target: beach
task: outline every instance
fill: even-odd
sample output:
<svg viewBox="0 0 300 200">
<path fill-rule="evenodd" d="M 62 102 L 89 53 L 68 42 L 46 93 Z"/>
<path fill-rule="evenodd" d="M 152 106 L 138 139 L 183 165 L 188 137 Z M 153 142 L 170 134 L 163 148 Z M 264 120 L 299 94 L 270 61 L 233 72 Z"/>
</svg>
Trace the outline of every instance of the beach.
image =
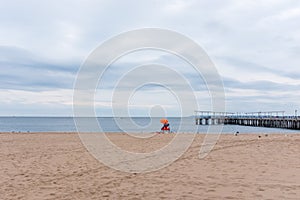
<svg viewBox="0 0 300 200">
<path fill-rule="evenodd" d="M 299 199 L 300 193 L 300 134 L 240 134 L 236 136 L 232 134 L 223 134 L 211 152 L 203 159 L 199 159 L 199 150 L 205 134 L 197 134 L 194 141 L 188 150 L 177 160 L 166 167 L 159 170 L 147 173 L 128 173 L 115 170 L 101 163 L 90 154 L 82 143 L 77 133 L 0 133 L 0 200 L 23 199 Z M 150 152 L 167 145 L 173 138 L 175 134 L 158 134 L 149 139 L 133 138 L 123 133 L 108 133 L 108 138 L 116 145 L 125 150 L 139 153 Z"/>
</svg>

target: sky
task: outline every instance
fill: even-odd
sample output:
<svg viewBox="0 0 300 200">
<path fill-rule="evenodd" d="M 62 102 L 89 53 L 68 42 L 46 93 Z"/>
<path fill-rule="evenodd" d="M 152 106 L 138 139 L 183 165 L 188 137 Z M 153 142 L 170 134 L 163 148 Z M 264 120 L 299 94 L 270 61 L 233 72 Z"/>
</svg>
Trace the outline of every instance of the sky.
<svg viewBox="0 0 300 200">
<path fill-rule="evenodd" d="M 31 1 L 14 0 L 8 1 L 0 0 L 0 116 L 73 116 L 73 90 L 78 71 L 93 50 L 105 41 L 121 33 L 136 29 L 151 27 L 172 30 L 191 38 L 205 50 L 215 65 L 224 85 L 227 112 L 242 112 L 283 110 L 292 115 L 296 109 L 300 110 L 300 25 L 300 0 L 266 0 L 262 1 L 248 0 L 225 0 L 203 1 L 190 0 L 116 1 L 112 0 L 100 1 Z M 118 110 L 126 108 L 134 116 L 156 115 L 181 116 L 193 115 L 193 110 L 211 110 L 211 98 L 203 80 L 185 63 L 177 57 L 166 52 L 144 50 L 127 55 L 113 63 L 95 94 L 95 111 L 98 116 L 113 116 L 112 109 Z M 182 111 L 175 92 L 180 91 L 181 85 L 162 71 L 147 71 L 134 78 L 141 78 L 161 75 L 161 79 L 166 78 L 174 89 L 173 93 L 158 85 L 133 86 L 124 81 L 120 92 L 126 93 L 131 92 L 130 99 L 122 104 L 114 103 L 114 86 L 126 72 L 132 70 L 134 66 L 142 65 L 149 63 L 158 63 L 166 65 L 182 74 L 192 86 L 199 107 L 192 106 Z M 137 89 L 132 93 L 133 88 Z"/>
</svg>

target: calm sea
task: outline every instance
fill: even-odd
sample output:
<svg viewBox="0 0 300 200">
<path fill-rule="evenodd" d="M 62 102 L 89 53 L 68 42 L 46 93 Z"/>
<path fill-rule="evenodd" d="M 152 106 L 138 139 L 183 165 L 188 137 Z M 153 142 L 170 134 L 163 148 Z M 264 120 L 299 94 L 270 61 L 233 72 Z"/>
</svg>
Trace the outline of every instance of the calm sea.
<svg viewBox="0 0 300 200">
<path fill-rule="evenodd" d="M 74 118 L 70 117 L 0 117 L 0 132 L 73 132 L 77 130 L 75 125 Z M 97 121 L 102 131 L 109 132 L 121 132 L 125 131 L 130 132 L 154 132 L 159 131 L 162 125 L 160 123 L 160 118 L 149 118 L 145 117 L 127 118 L 121 118 L 99 117 Z M 189 117 L 185 118 L 168 118 L 172 132 L 185 132 L 192 133 L 201 132 L 199 133 L 207 132 L 208 126 L 196 126 L 193 117 Z M 230 125 L 224 125 L 222 133 L 234 133 L 238 131 L 241 133 L 296 133 L 300 131 L 283 129 L 265 128 Z M 90 132 L 98 131 L 101 130 L 90 124 L 93 118 L 76 118 L 80 125 L 80 130 Z"/>
</svg>

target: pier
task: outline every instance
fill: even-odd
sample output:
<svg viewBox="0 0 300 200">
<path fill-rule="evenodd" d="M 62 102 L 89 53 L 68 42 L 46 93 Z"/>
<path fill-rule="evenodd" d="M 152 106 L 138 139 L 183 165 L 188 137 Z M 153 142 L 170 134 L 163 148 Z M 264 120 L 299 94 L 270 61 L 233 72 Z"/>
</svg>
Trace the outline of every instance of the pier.
<svg viewBox="0 0 300 200">
<path fill-rule="evenodd" d="M 257 112 L 235 113 L 227 112 L 223 112 L 201 111 L 195 111 L 195 121 L 196 125 L 216 125 L 220 124 L 229 125 L 237 125 L 246 126 L 263 127 L 278 128 L 291 129 L 300 130 L 300 119 L 296 116 L 285 116 L 285 111 L 279 111 Z"/>
</svg>

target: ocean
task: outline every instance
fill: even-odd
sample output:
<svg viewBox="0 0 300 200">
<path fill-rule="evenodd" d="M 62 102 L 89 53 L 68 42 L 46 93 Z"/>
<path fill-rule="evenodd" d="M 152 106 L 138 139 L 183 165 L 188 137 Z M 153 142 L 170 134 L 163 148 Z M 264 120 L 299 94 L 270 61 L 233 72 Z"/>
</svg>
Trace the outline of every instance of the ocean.
<svg viewBox="0 0 300 200">
<path fill-rule="evenodd" d="M 77 130 L 73 117 L 0 117 L 0 132 L 76 132 Z M 139 133 L 148 132 L 153 132 L 160 131 L 161 126 L 160 122 L 160 118 L 139 117 L 127 118 L 98 117 L 97 120 L 101 129 L 90 124 L 92 118 L 76 118 L 75 121 L 79 121 L 81 131 L 92 132 L 97 132 L 100 130 L 106 132 L 141 132 Z M 193 117 L 186 117 L 182 118 L 176 117 L 168 118 L 172 132 L 201 133 L 206 133 L 209 126 L 199 125 L 195 125 L 195 121 Z M 297 133 L 297 130 L 280 129 L 256 127 L 229 125 L 224 125 L 222 133 L 233 133 L 237 132 L 244 133 Z"/>
</svg>

